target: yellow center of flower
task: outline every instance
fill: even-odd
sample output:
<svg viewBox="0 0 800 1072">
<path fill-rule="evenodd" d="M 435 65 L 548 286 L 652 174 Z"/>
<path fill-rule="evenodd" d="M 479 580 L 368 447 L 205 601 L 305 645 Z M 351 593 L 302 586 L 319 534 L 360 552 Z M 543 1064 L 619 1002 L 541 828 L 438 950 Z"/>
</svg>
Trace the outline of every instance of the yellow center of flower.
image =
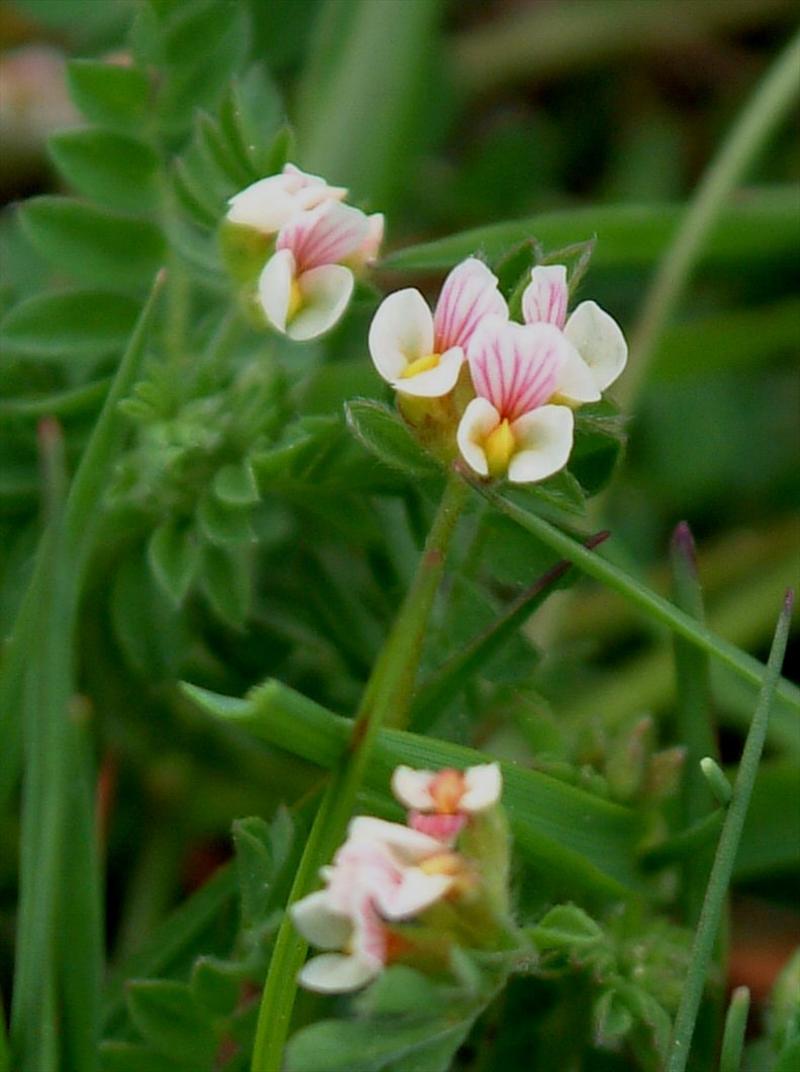
<svg viewBox="0 0 800 1072">
<path fill-rule="evenodd" d="M 458 812 L 460 803 L 465 791 L 465 781 L 463 772 L 450 768 L 439 771 L 434 777 L 430 785 L 430 794 L 438 814 L 454 814 Z"/>
<path fill-rule="evenodd" d="M 457 876 L 463 871 L 463 863 L 462 859 L 458 854 L 450 852 L 443 852 L 422 861 L 419 865 L 420 870 L 427 875 L 434 875 Z"/>
<path fill-rule="evenodd" d="M 289 299 L 287 313 L 287 323 L 296 315 L 303 303 L 302 294 L 298 283 L 294 278 L 290 286 Z"/>
<path fill-rule="evenodd" d="M 432 353 L 410 362 L 401 374 L 401 378 L 409 378 L 429 370 L 438 366 L 440 358 L 440 354 Z"/>
<path fill-rule="evenodd" d="M 504 418 L 497 427 L 489 434 L 484 442 L 483 447 L 486 458 L 490 477 L 500 477 L 507 473 L 509 463 L 516 447 L 515 439 L 508 420 Z"/>
</svg>

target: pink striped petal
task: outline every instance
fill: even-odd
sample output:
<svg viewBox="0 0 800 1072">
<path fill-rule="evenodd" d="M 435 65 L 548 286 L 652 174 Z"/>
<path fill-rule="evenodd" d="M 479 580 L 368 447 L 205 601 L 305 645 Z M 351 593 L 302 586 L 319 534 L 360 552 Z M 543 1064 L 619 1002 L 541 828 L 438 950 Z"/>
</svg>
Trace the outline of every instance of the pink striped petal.
<svg viewBox="0 0 800 1072">
<path fill-rule="evenodd" d="M 434 319 L 435 349 L 439 354 L 455 346 L 466 348 L 478 325 L 485 316 L 490 315 L 507 318 L 508 312 L 505 300 L 497 288 L 497 278 L 484 263 L 476 258 L 468 258 L 449 273 L 443 285 L 436 308 Z"/>
<path fill-rule="evenodd" d="M 525 323 L 530 324 L 543 322 L 553 324 L 559 328 L 563 328 L 566 321 L 568 298 L 568 290 L 565 266 L 561 265 L 533 267 L 531 274 L 531 282 L 523 293 L 522 306 Z"/>
<path fill-rule="evenodd" d="M 551 324 L 520 325 L 493 317 L 484 320 L 472 339 L 468 353 L 469 365 L 476 393 L 491 402 L 501 419 L 513 420 L 547 402 L 555 392 L 560 367 L 568 344 L 559 330 Z"/>
<path fill-rule="evenodd" d="M 309 212 L 302 213 L 291 220 L 279 231 L 275 249 L 288 249 L 294 254 L 298 275 L 313 268 L 341 262 L 356 252 L 362 244 L 368 233 L 369 226 L 366 216 L 357 209 L 329 200 Z"/>
</svg>

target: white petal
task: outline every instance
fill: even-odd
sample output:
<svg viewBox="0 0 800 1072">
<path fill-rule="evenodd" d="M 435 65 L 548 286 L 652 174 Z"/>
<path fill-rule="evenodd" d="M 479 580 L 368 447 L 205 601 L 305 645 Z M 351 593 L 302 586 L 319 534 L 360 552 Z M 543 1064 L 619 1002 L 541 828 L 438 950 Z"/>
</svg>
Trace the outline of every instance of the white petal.
<svg viewBox="0 0 800 1072">
<path fill-rule="evenodd" d="M 421 860 L 440 851 L 441 846 L 437 840 L 398 823 L 395 823 L 369 816 L 358 816 L 351 821 L 348 830 L 348 840 L 357 841 L 362 840 L 375 841 L 397 851 L 411 861 Z"/>
<path fill-rule="evenodd" d="M 261 306 L 268 321 L 281 333 L 286 333 L 286 323 L 289 310 L 291 290 L 295 272 L 295 260 L 290 250 L 282 250 L 277 252 L 268 260 L 261 273 L 258 283 L 258 295 Z"/>
<path fill-rule="evenodd" d="M 354 277 L 349 269 L 340 265 L 327 265 L 304 272 L 297 280 L 302 300 L 301 308 L 288 324 L 287 333 L 292 339 L 303 341 L 318 337 L 334 326 L 342 316 L 348 304 L 354 288 Z"/>
<path fill-rule="evenodd" d="M 385 218 L 383 213 L 374 213 L 367 217 L 368 227 L 367 233 L 355 256 L 355 262 L 360 266 L 373 264 L 377 260 L 384 237 L 385 229 Z"/>
<path fill-rule="evenodd" d="M 430 810 L 435 806 L 430 793 L 430 785 L 436 773 L 428 770 L 418 770 L 401 764 L 394 770 L 391 780 L 391 788 L 395 797 L 407 807 L 421 811 Z"/>
<path fill-rule="evenodd" d="M 365 958 L 333 953 L 326 953 L 309 960 L 301 970 L 298 976 L 299 983 L 307 989 L 323 993 L 333 993 L 348 992 L 362 987 L 379 973 L 384 965 L 379 961 Z"/>
<path fill-rule="evenodd" d="M 353 933 L 353 925 L 350 919 L 339 913 L 331 910 L 327 892 L 323 890 L 311 894 L 293 904 L 289 909 L 291 917 L 298 931 L 313 945 L 319 948 L 334 950 L 344 948 Z"/>
<path fill-rule="evenodd" d="M 482 476 L 488 476 L 488 464 L 482 444 L 490 433 L 500 422 L 500 415 L 493 405 L 484 397 L 477 397 L 468 404 L 460 421 L 457 432 L 457 440 L 460 451 L 465 460 L 474 471 Z"/>
<path fill-rule="evenodd" d="M 461 801 L 461 807 L 463 811 L 474 813 L 485 809 L 495 804 L 499 800 L 502 790 L 502 774 L 498 762 L 473 766 L 464 771 L 466 789 Z"/>
<path fill-rule="evenodd" d="M 568 289 L 566 275 L 566 267 L 560 264 L 552 266 L 537 266 L 532 269 L 531 282 L 525 290 L 522 299 L 522 307 L 525 322 L 529 324 L 544 322 L 553 324 L 560 329 L 565 325 L 568 299 Z"/>
<path fill-rule="evenodd" d="M 586 301 L 579 304 L 571 315 L 565 327 L 565 335 L 571 341 L 593 373 L 597 388 L 602 391 L 613 383 L 625 368 L 628 352 L 626 340 L 616 321 L 593 301 Z"/>
<path fill-rule="evenodd" d="M 560 405 L 545 405 L 519 418 L 510 426 L 521 448 L 512 456 L 509 466 L 508 477 L 511 482 L 528 483 L 542 480 L 558 471 L 566 464 L 572 448 L 574 420 L 572 412 L 568 407 Z"/>
<path fill-rule="evenodd" d="M 297 211 L 298 207 L 282 176 L 276 175 L 257 181 L 230 198 L 227 219 L 233 223 L 251 227 L 267 234 L 275 233 L 289 221 Z"/>
<path fill-rule="evenodd" d="M 399 378 L 410 362 L 433 353 L 433 317 L 422 295 L 416 289 L 409 288 L 393 293 L 382 302 L 375 314 L 369 330 L 369 350 L 377 370 L 384 380 L 392 382 Z"/>
<path fill-rule="evenodd" d="M 557 374 L 555 395 L 574 403 L 586 403 L 600 400 L 601 394 L 593 373 L 576 348 L 564 335 L 565 346 L 563 350 L 562 358 Z"/>
<path fill-rule="evenodd" d="M 497 286 L 497 278 L 485 264 L 472 256 L 451 271 L 445 280 L 435 310 L 434 325 L 436 346 L 441 352 L 456 346 L 466 349 L 473 334 L 484 317 L 494 315 L 506 320 L 508 316 L 507 305 Z"/>
<path fill-rule="evenodd" d="M 389 920 L 401 920 L 417 915 L 441 899 L 453 885 L 454 877 L 440 874 L 428 875 L 415 866 L 404 869 L 402 880 L 399 885 L 388 889 L 375 898 L 376 905 L 383 916 Z M 437 843 L 440 852 L 442 843 Z"/>
<path fill-rule="evenodd" d="M 450 393 L 456 385 L 464 358 L 464 350 L 460 347 L 453 347 L 441 355 L 436 366 L 426 371 L 392 381 L 392 386 L 401 393 L 417 397 L 442 397 Z"/>
</svg>

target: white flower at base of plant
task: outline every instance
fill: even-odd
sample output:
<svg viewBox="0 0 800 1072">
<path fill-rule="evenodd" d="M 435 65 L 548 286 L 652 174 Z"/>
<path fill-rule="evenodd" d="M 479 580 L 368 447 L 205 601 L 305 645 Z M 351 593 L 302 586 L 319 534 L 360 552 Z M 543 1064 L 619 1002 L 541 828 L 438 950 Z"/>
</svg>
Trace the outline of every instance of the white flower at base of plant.
<svg viewBox="0 0 800 1072">
<path fill-rule="evenodd" d="M 593 301 L 584 301 L 567 317 L 568 290 L 566 268 L 562 265 L 536 266 L 531 271 L 531 281 L 522 296 L 523 313 L 526 324 L 549 323 L 562 330 L 591 374 L 595 392 L 586 391 L 583 377 L 572 376 L 559 386 L 559 394 L 570 401 L 581 403 L 598 400 L 601 393 L 617 379 L 626 366 L 628 353 L 626 340 L 616 321 Z M 586 397 L 587 393 L 595 397 Z"/>
<path fill-rule="evenodd" d="M 483 318 L 489 314 L 507 318 L 507 305 L 497 287 L 497 278 L 484 263 L 475 258 L 468 258 L 454 269 L 445 279 L 434 314 L 419 291 L 409 288 L 393 293 L 382 302 L 373 319 L 369 334 L 369 350 L 378 373 L 399 392 L 413 396 L 435 398 L 449 394 L 455 387 L 470 339 Z"/>
<path fill-rule="evenodd" d="M 472 338 L 468 353 L 470 371 L 477 396 L 467 406 L 457 429 L 457 443 L 462 456 L 472 470 L 482 477 L 506 477 L 514 483 L 537 482 L 552 475 L 565 466 L 572 448 L 574 419 L 568 406 L 549 404 L 564 383 L 564 369 L 573 367 L 574 349 L 555 326 L 543 323 L 527 326 L 487 317 Z"/>
<path fill-rule="evenodd" d="M 294 217 L 278 234 L 275 252 L 265 265 L 258 280 L 258 300 L 266 318 L 277 331 L 299 341 L 316 338 L 334 326 L 346 309 L 354 288 L 354 272 L 342 262 L 356 254 L 368 237 L 369 225 L 366 216 L 358 210 L 335 201 L 327 201 L 313 210 Z"/>
<path fill-rule="evenodd" d="M 281 173 L 257 181 L 230 198 L 226 219 L 231 223 L 252 228 L 266 235 L 275 234 L 300 212 L 309 211 L 330 200 L 341 201 L 347 194 L 347 188 L 331 186 L 321 177 L 304 172 L 288 162 Z"/>
<path fill-rule="evenodd" d="M 302 970 L 298 980 L 307 988 L 327 992 L 343 992 L 360 987 L 380 972 L 388 957 L 389 935 L 384 922 L 411 919 L 445 896 L 457 880 L 457 869 L 436 839 L 398 824 L 369 817 L 358 817 L 351 822 L 346 842 L 338 851 L 331 866 L 321 869 L 327 887 L 300 900 L 290 910 L 296 927 L 314 946 L 329 951 L 310 960 Z M 440 867 L 443 856 L 448 857 Z"/>
</svg>

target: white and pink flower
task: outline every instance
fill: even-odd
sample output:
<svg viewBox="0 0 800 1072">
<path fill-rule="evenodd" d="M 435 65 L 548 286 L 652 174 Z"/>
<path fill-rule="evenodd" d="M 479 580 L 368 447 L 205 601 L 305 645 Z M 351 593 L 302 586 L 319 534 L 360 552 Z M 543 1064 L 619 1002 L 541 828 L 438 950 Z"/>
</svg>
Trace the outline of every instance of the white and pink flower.
<svg viewBox="0 0 800 1072">
<path fill-rule="evenodd" d="M 291 163 L 287 163 L 281 173 L 258 180 L 229 199 L 226 219 L 231 223 L 252 228 L 266 235 L 272 235 L 276 233 L 299 213 L 309 211 L 328 201 L 340 201 L 347 196 L 347 188 L 331 186 L 321 177 L 304 172 Z"/>
<path fill-rule="evenodd" d="M 528 324 L 551 324 L 561 330 L 591 374 L 591 380 L 587 381 L 586 377 L 574 376 L 559 387 L 559 394 L 567 401 L 577 403 L 596 401 L 602 392 L 616 380 L 625 368 L 628 353 L 626 341 L 616 321 L 593 301 L 583 301 L 567 317 L 568 291 L 566 268 L 562 265 L 533 267 L 530 282 L 523 294 L 522 303 L 524 320 Z"/>
<path fill-rule="evenodd" d="M 269 323 L 278 331 L 296 340 L 309 340 L 322 334 L 334 326 L 346 309 L 354 288 L 354 274 L 347 262 L 362 255 L 365 247 L 371 248 L 370 225 L 366 216 L 358 210 L 329 199 L 311 210 L 294 216 L 278 233 L 275 252 L 264 266 L 258 281 L 258 301 Z"/>
<path fill-rule="evenodd" d="M 473 815 L 486 810 L 499 802 L 502 790 L 502 774 L 498 763 L 474 765 L 464 771 L 448 768 L 437 771 L 415 769 L 401 765 L 393 773 L 391 785 L 395 797 L 409 809 L 409 823 L 411 827 L 450 844 Z"/>
<path fill-rule="evenodd" d="M 385 298 L 375 314 L 369 331 L 369 350 L 379 374 L 396 389 L 404 394 L 432 398 L 449 394 L 455 386 L 471 339 L 482 320 L 488 315 L 507 318 L 507 305 L 497 286 L 497 278 L 484 263 L 476 258 L 469 258 L 453 269 L 445 281 L 433 314 L 419 290 L 407 287 Z"/>
<path fill-rule="evenodd" d="M 441 842 L 419 831 L 371 817 L 358 817 L 351 822 L 347 840 L 337 853 L 331 866 L 322 869 L 325 888 L 302 899 L 291 907 L 292 918 L 299 931 L 314 945 L 329 952 L 313 958 L 302 969 L 299 980 L 307 988 L 324 992 L 342 992 L 359 988 L 380 972 L 390 956 L 392 937 L 386 923 L 411 919 L 444 897 L 457 881 L 458 868 L 453 866 L 453 854 L 444 852 Z"/>
<path fill-rule="evenodd" d="M 511 482 L 522 483 L 539 481 L 554 474 L 566 464 L 572 447 L 574 420 L 569 406 L 550 403 L 572 379 L 578 384 L 589 375 L 587 370 L 576 367 L 576 354 L 572 346 L 555 326 L 545 323 L 527 326 L 490 317 L 485 319 L 471 341 L 468 352 L 469 367 L 477 397 L 467 405 L 458 427 L 457 440 L 461 455 L 473 471 L 484 477 L 507 477 Z"/>
</svg>

